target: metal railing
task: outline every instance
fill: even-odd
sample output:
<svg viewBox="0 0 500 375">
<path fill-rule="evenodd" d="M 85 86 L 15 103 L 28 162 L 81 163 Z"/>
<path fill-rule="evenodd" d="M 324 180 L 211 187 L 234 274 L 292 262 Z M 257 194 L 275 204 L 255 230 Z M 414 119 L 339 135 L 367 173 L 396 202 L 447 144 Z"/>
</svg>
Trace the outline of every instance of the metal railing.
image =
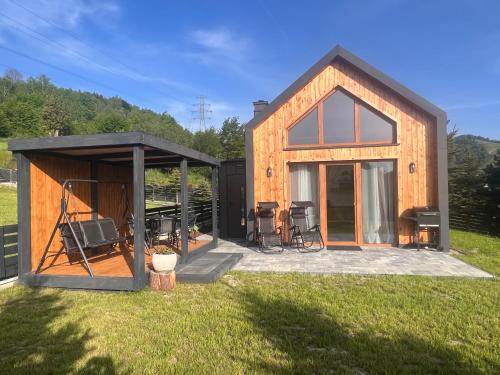
<svg viewBox="0 0 500 375">
<path fill-rule="evenodd" d="M 17 170 L 13 169 L 8 169 L 0 168 L 0 183 L 6 183 L 4 182 L 11 183 L 17 183 Z"/>
<path fill-rule="evenodd" d="M 15 276 L 18 274 L 18 233 L 17 235 L 18 228 L 17 224 L 0 226 L 0 280 L 3 279 Z"/>
</svg>

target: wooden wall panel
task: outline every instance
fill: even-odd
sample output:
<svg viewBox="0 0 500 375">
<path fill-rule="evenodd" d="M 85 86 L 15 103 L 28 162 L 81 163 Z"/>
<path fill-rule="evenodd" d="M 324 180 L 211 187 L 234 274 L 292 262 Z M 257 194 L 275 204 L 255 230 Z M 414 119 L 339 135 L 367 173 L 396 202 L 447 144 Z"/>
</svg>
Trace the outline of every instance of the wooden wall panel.
<svg viewBox="0 0 500 375">
<path fill-rule="evenodd" d="M 98 164 L 97 178 L 99 182 L 98 187 L 98 213 L 100 218 L 107 217 L 113 218 L 122 235 L 127 233 L 127 228 L 123 220 L 125 205 L 124 197 L 122 189 L 122 185 L 126 186 L 129 203 L 129 207 L 133 212 L 133 169 L 130 167 L 119 167 L 106 164 Z"/>
<path fill-rule="evenodd" d="M 412 224 L 400 217 L 415 206 L 437 206 L 437 152 L 436 123 L 434 118 L 392 92 L 349 64 L 338 60 L 328 66 L 286 102 L 268 118 L 253 130 L 254 194 L 255 204 L 259 201 L 276 200 L 283 211 L 289 207 L 288 162 L 339 161 L 375 159 L 395 159 L 397 164 L 398 210 L 398 222 L 399 240 L 403 245 L 412 239 Z M 351 147 L 326 149 L 300 150 L 286 150 L 286 129 L 338 85 L 381 112 L 396 122 L 396 145 L 379 147 Z M 413 161 L 416 165 L 416 172 L 410 175 L 408 166 Z M 267 177 L 266 171 L 269 166 L 273 169 L 273 177 Z"/>
<path fill-rule="evenodd" d="M 39 154 L 31 157 L 30 173 L 31 215 L 31 256 L 32 270 L 36 269 L 40 260 L 60 212 L 61 196 L 61 179 L 90 179 L 90 162 L 78 161 Z M 82 220 L 90 218 L 91 204 L 91 189 L 89 183 L 73 183 L 74 199 L 68 202 L 68 211 L 75 212 L 78 208 Z M 50 248 L 50 253 L 56 253 L 63 247 L 58 231 Z M 68 261 L 67 255 L 63 254 L 56 259 L 52 257 L 47 260 L 45 266 L 53 261 L 57 264 Z"/>
</svg>

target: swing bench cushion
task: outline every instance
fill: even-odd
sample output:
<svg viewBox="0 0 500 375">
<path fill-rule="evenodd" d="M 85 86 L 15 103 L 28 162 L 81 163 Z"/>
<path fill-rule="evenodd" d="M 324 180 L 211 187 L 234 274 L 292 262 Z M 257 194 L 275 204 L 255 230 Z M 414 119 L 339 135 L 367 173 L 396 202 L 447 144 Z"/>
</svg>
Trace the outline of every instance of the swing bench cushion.
<svg viewBox="0 0 500 375">
<path fill-rule="evenodd" d="M 103 219 L 80 221 L 71 223 L 71 226 L 75 232 L 76 238 L 84 250 L 85 249 L 97 248 L 101 246 L 112 245 L 126 240 L 126 237 L 120 237 L 113 219 L 111 218 L 103 218 Z M 73 251 L 78 250 L 78 246 L 67 222 L 60 225 L 60 230 L 64 245 L 67 251 Z"/>
</svg>

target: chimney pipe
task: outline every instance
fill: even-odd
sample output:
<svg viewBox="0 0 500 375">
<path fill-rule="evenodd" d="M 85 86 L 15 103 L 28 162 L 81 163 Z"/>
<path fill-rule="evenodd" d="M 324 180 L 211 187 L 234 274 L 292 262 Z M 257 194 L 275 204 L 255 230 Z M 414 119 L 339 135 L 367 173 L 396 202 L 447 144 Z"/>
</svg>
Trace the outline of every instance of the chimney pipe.
<svg viewBox="0 0 500 375">
<path fill-rule="evenodd" d="M 266 108 L 269 103 L 268 102 L 268 101 L 263 100 L 260 100 L 253 102 L 254 108 L 254 117 L 255 117 Z"/>
</svg>

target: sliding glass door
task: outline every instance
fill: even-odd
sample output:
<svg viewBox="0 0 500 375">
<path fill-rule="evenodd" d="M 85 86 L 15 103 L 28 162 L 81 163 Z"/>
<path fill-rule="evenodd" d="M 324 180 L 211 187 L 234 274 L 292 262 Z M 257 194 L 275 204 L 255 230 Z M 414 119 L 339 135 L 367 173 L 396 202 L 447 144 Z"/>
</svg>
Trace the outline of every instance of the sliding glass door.
<svg viewBox="0 0 500 375">
<path fill-rule="evenodd" d="M 358 162 L 329 164 L 325 165 L 322 180 L 325 187 L 322 194 L 321 205 L 326 208 L 326 214 L 321 223 L 326 233 L 327 242 L 334 245 L 393 244 L 395 240 L 395 207 L 394 198 L 395 190 L 394 161 L 360 161 Z"/>
</svg>

